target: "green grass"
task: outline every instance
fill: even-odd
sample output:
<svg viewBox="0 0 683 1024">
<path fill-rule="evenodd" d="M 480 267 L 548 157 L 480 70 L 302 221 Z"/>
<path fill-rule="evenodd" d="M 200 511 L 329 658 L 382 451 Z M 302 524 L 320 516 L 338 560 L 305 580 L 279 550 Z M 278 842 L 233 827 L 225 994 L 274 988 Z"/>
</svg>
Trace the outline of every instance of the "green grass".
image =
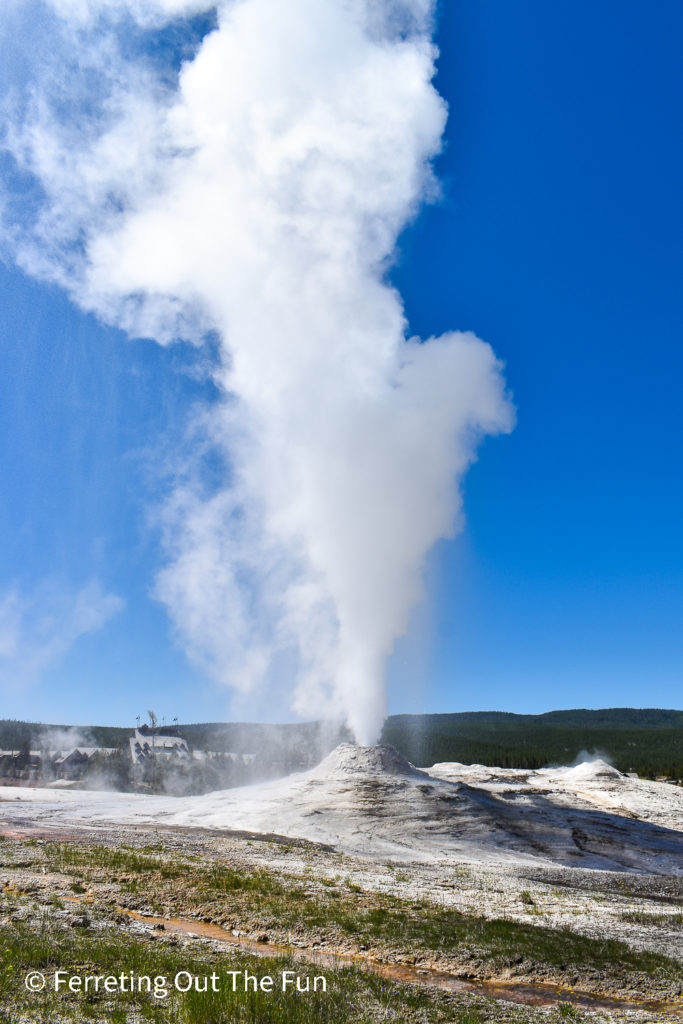
<svg viewBox="0 0 683 1024">
<path fill-rule="evenodd" d="M 138 874 L 155 874 L 164 879 L 178 879 L 187 874 L 188 868 L 186 864 L 160 856 L 151 856 L 129 847 L 123 846 L 116 848 L 97 846 L 83 848 L 72 844 L 56 843 L 46 845 L 44 849 L 49 863 L 54 870 L 66 872 L 74 868 L 100 868 L 111 871 Z"/>
<path fill-rule="evenodd" d="M 286 895 L 288 891 L 275 875 L 263 870 L 256 870 L 248 872 L 236 869 L 219 862 L 214 862 L 210 867 L 202 870 L 198 875 L 196 884 L 198 889 L 212 896 L 218 896 L 237 892 L 255 894 L 262 896 Z"/>
<path fill-rule="evenodd" d="M 680 979 L 681 963 L 657 953 L 631 950 L 625 943 L 607 937 L 599 939 L 587 937 L 566 928 L 553 928 L 507 919 L 488 920 L 423 901 L 407 902 L 391 895 L 365 893 L 349 879 L 335 886 L 324 885 L 312 895 L 307 888 L 311 883 L 261 870 L 247 871 L 221 863 L 200 864 L 131 850 L 54 844 L 44 847 L 50 866 L 87 874 L 97 867 L 125 874 L 127 891 L 160 898 L 166 879 L 170 896 L 182 891 L 176 881 L 183 879 L 182 894 L 188 908 L 201 906 L 202 916 L 219 922 L 229 915 L 238 916 L 255 927 L 292 931 L 331 932 L 358 945 L 365 944 L 390 950 L 457 958 L 463 951 L 497 967 L 506 966 L 513 956 L 556 972 L 606 970 L 611 976 L 644 975 L 667 982 Z"/>
<path fill-rule="evenodd" d="M 662 926 L 677 930 L 683 930 L 683 913 L 674 913 L 670 914 L 639 911 L 629 911 L 621 914 L 621 919 L 633 923 L 656 927 Z"/>
<path fill-rule="evenodd" d="M 391 945 L 400 944 L 433 952 L 454 953 L 462 947 L 479 951 L 488 959 L 501 962 L 514 955 L 562 970 L 569 967 L 584 970 L 588 968 L 612 969 L 617 965 L 623 970 L 669 980 L 680 978 L 681 964 L 661 955 L 644 951 L 634 952 L 622 942 L 608 938 L 595 939 L 580 935 L 565 928 L 548 928 L 505 919 L 487 920 L 422 903 L 416 913 L 385 897 L 382 906 L 347 915 L 341 907 L 334 916 L 343 929 L 366 940 L 381 940 Z M 321 925 L 327 915 L 320 910 L 316 915 Z"/>
<path fill-rule="evenodd" d="M 126 935 L 92 933 L 77 935 L 46 922 L 34 931 L 22 924 L 0 928 L 0 1020 L 15 1020 L 14 1014 L 24 1014 L 37 1024 L 63 1018 L 76 1021 L 101 1020 L 122 1024 L 132 1018 L 175 1024 L 347 1024 L 364 1024 L 379 1020 L 392 1024 L 429 1021 L 440 1024 L 483 1024 L 487 1016 L 458 1003 L 458 999 L 444 993 L 395 984 L 368 973 L 349 968 L 334 972 L 308 967 L 285 958 L 220 957 L 175 950 L 159 944 L 152 946 Z M 134 976 L 161 976 L 169 980 L 169 997 L 158 1001 L 146 993 L 55 993 L 50 982 L 56 968 L 75 974 L 119 975 L 123 971 Z M 180 970 L 202 978 L 217 971 L 219 992 L 174 992 L 171 981 Z M 291 970 L 301 977 L 325 976 L 328 991 L 305 994 L 281 990 L 281 971 Z M 234 992 L 227 970 L 246 970 L 260 978 L 268 974 L 276 980 L 273 992 L 245 991 L 242 983 Z M 25 992 L 24 977 L 31 970 L 44 972 L 49 984 L 41 994 Z M 512 1015 L 516 1024 L 537 1020 L 523 1011 Z"/>
</svg>

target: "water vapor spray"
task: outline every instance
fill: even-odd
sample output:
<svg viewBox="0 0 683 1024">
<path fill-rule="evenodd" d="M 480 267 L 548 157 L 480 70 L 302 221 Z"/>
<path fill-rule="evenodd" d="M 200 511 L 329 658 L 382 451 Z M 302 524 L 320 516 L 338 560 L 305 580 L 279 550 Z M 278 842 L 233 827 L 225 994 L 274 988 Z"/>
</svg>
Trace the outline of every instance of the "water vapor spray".
<svg viewBox="0 0 683 1024">
<path fill-rule="evenodd" d="M 361 743 L 376 740 L 385 712 L 384 664 L 420 596 L 423 559 L 437 540 L 454 534 L 460 519 L 459 483 L 483 434 L 509 430 L 512 418 L 498 363 L 490 347 L 471 334 L 454 332 L 424 341 L 408 336 L 401 298 L 386 279 L 398 235 L 424 201 L 438 194 L 429 162 L 440 149 L 447 108 L 433 86 L 432 0 L 196 0 L 8 0 L 1 16 L 3 33 L 15 40 L 11 86 L 3 81 L 8 191 L 4 200 L 5 244 L 26 272 L 60 283 L 82 307 L 131 332 L 166 344 L 180 337 L 199 343 L 210 331 L 220 344 L 213 377 L 222 397 L 202 417 L 203 442 L 223 454 L 223 478 L 209 485 L 192 463 L 180 469 L 163 518 L 167 558 L 155 584 L 189 655 L 214 677 L 246 694 L 290 672 L 293 707 L 301 714 L 344 717 Z"/>
</svg>

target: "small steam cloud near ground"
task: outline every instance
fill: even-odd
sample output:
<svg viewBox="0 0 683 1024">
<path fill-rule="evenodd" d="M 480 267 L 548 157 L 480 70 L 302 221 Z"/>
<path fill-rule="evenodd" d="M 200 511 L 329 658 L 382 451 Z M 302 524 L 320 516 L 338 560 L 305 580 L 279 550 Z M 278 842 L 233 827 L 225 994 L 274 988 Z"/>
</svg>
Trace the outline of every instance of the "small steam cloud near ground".
<svg viewBox="0 0 683 1024">
<path fill-rule="evenodd" d="M 593 749 L 591 752 L 586 749 L 582 749 L 568 767 L 575 767 L 582 764 L 593 764 L 597 762 L 602 762 L 612 767 L 612 759 L 607 753 L 599 749 Z"/>
<path fill-rule="evenodd" d="M 498 362 L 489 346 L 470 333 L 451 332 L 425 341 L 410 337 L 400 297 L 386 280 L 398 237 L 424 201 L 438 196 L 430 162 L 440 149 L 447 111 L 434 87 L 433 4 L 426 0 L 187 0 L 9 0 L 0 15 L 0 32 L 16 73 L 4 95 L 4 157 L 10 170 L 2 210 L 11 255 L 27 272 L 63 285 L 78 304 L 130 332 L 167 344 L 179 337 L 198 343 L 210 333 L 219 341 L 213 377 L 221 399 L 202 412 L 198 453 L 178 466 L 162 519 L 167 560 L 154 585 L 187 652 L 207 673 L 244 693 L 265 692 L 285 676 L 293 678 L 292 705 L 301 715 L 344 718 L 362 744 L 376 741 L 385 713 L 384 664 L 421 594 L 422 562 L 437 539 L 454 535 L 462 519 L 459 484 L 483 435 L 509 431 L 513 417 Z M 173 26 L 193 46 L 152 57 L 148 42 Z M 207 481 L 200 457 L 210 449 L 223 462 L 222 482 Z M 42 25 L 38 41 L 26 24 Z"/>
</svg>

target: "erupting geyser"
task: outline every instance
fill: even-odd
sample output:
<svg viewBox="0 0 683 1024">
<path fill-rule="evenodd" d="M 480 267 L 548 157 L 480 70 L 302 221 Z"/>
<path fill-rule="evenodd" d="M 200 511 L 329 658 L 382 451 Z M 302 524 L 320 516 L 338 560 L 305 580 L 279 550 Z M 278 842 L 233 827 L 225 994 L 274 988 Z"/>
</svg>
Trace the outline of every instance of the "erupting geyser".
<svg viewBox="0 0 683 1024">
<path fill-rule="evenodd" d="M 198 450 L 217 450 L 225 466 L 222 484 L 202 478 L 201 457 L 184 461 L 167 502 L 164 536 L 167 558 L 155 585 L 189 654 L 210 674 L 245 693 L 292 676 L 292 707 L 305 715 L 345 717 L 361 743 L 376 740 L 385 712 L 384 664 L 420 593 L 422 561 L 434 542 L 456 530 L 460 513 L 459 484 L 482 434 L 510 430 L 512 418 L 498 363 L 490 347 L 469 333 L 450 333 L 424 342 L 408 336 L 401 299 L 386 277 L 398 235 L 436 188 L 429 162 L 440 149 L 447 108 L 433 87 L 432 0 L 22 0 L 6 0 L 0 15 L 4 46 L 25 70 L 24 88 L 5 98 L 4 150 L 14 164 L 11 201 L 4 202 L 5 229 L 20 267 L 63 285 L 82 307 L 131 332 L 167 344 L 179 336 L 199 343 L 210 331 L 220 340 L 213 374 L 219 396 L 204 412 Z M 182 54 L 172 50 L 167 28 L 175 20 L 188 39 Z M 149 46 L 156 32 L 167 46 Z"/>
</svg>

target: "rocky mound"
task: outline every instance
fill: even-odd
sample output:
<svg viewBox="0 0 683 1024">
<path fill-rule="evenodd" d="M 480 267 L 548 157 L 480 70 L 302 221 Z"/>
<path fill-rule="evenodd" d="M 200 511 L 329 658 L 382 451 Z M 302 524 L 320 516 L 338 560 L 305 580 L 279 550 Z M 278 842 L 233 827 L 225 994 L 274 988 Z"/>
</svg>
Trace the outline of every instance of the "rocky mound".
<svg viewBox="0 0 683 1024">
<path fill-rule="evenodd" d="M 608 781 L 612 782 L 625 779 L 624 775 L 604 760 L 596 759 L 596 760 L 583 762 L 573 767 L 561 770 L 563 778 L 568 781 L 595 782 L 600 783 Z"/>
<path fill-rule="evenodd" d="M 315 768 L 309 773 L 311 777 L 332 777 L 336 775 L 349 775 L 357 777 L 375 775 L 403 777 L 412 779 L 419 778 L 429 780 L 428 775 L 414 766 L 391 745 L 361 746 L 344 742 L 333 751 Z"/>
</svg>

